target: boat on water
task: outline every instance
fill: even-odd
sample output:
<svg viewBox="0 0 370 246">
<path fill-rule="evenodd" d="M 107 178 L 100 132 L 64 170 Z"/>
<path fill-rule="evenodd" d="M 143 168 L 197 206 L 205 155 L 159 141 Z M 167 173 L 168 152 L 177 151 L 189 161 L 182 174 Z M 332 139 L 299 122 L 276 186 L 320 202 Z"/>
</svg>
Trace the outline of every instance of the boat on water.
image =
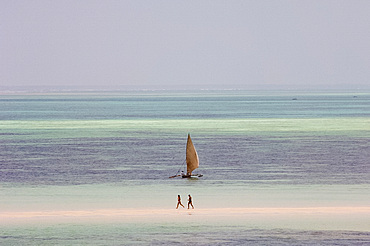
<svg viewBox="0 0 370 246">
<path fill-rule="evenodd" d="M 204 175 L 200 174 L 194 174 L 192 173 L 195 169 L 199 167 L 199 160 L 197 152 L 195 148 L 191 139 L 190 134 L 188 134 L 186 149 L 186 161 L 187 171 L 186 173 L 182 172 L 180 173 L 182 174 L 178 174 L 180 170 L 178 172 L 176 175 L 169 177 L 170 178 L 180 177 L 185 178 L 192 178 L 201 177 Z"/>
</svg>

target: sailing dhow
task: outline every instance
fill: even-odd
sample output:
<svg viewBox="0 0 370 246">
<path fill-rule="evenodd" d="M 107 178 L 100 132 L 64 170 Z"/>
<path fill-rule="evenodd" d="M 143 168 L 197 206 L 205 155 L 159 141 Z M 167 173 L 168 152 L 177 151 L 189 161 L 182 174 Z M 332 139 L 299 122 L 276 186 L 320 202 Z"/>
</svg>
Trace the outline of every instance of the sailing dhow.
<svg viewBox="0 0 370 246">
<path fill-rule="evenodd" d="M 182 172 L 181 175 L 176 174 L 176 175 L 169 177 L 172 178 L 180 176 L 183 178 L 200 177 L 204 176 L 201 174 L 192 174 L 192 173 L 195 169 L 199 167 L 199 160 L 197 152 L 195 148 L 191 139 L 190 134 L 188 134 L 186 149 L 186 156 L 187 172 L 185 173 Z"/>
</svg>

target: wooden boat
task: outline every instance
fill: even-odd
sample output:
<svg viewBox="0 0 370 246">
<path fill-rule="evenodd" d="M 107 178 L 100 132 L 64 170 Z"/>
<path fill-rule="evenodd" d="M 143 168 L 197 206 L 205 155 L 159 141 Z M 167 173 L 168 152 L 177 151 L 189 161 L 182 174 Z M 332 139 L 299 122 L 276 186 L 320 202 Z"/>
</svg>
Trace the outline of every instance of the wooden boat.
<svg viewBox="0 0 370 246">
<path fill-rule="evenodd" d="M 199 160 L 197 152 L 193 144 L 189 133 L 188 135 L 186 149 L 186 158 L 187 172 L 185 173 L 181 173 L 181 175 L 178 174 L 180 170 L 178 172 L 176 175 L 169 177 L 172 178 L 181 176 L 183 178 L 188 178 L 201 177 L 204 175 L 200 174 L 194 174 L 192 173 L 195 169 L 199 167 Z"/>
</svg>

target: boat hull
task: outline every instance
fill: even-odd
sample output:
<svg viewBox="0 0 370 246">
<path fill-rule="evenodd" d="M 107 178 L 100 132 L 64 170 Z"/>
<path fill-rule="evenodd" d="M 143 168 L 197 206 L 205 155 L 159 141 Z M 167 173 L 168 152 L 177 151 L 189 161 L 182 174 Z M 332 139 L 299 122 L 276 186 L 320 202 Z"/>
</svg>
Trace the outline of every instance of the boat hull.
<svg viewBox="0 0 370 246">
<path fill-rule="evenodd" d="M 204 176 L 201 174 L 196 174 L 194 175 L 183 175 L 180 177 L 185 178 L 196 178 Z"/>
</svg>

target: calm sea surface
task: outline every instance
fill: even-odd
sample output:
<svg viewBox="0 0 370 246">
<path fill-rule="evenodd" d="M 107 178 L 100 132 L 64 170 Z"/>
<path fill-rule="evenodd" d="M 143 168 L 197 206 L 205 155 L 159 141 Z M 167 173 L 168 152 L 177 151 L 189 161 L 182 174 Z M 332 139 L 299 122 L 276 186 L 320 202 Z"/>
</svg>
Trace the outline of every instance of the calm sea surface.
<svg viewBox="0 0 370 246">
<path fill-rule="evenodd" d="M 178 92 L 145 92 L 0 95 L 0 211 L 17 211 L 125 208 L 175 208 L 177 194 L 182 194 L 184 204 L 187 193 L 193 194 L 195 208 L 342 206 L 369 206 L 370 199 L 370 93 L 316 93 L 224 91 Z M 198 220 L 191 224 L 161 222 L 151 223 L 79 223 L 11 225 L 0 224 L 0 243 L 12 245 L 62 245 L 79 244 L 120 245 L 173 244 L 185 241 L 180 238 L 188 238 L 188 243 L 198 245 L 238 245 L 245 243 L 252 245 L 309 245 L 316 244 L 331 245 L 370 244 L 370 232 L 362 224 L 357 228 L 326 228 L 313 223 L 296 227 L 241 223 L 212 223 Z M 191 180 L 167 178 L 184 169 L 186 139 L 189 132 L 199 155 L 200 167 L 194 172 L 203 174 L 203 178 Z"/>
</svg>

